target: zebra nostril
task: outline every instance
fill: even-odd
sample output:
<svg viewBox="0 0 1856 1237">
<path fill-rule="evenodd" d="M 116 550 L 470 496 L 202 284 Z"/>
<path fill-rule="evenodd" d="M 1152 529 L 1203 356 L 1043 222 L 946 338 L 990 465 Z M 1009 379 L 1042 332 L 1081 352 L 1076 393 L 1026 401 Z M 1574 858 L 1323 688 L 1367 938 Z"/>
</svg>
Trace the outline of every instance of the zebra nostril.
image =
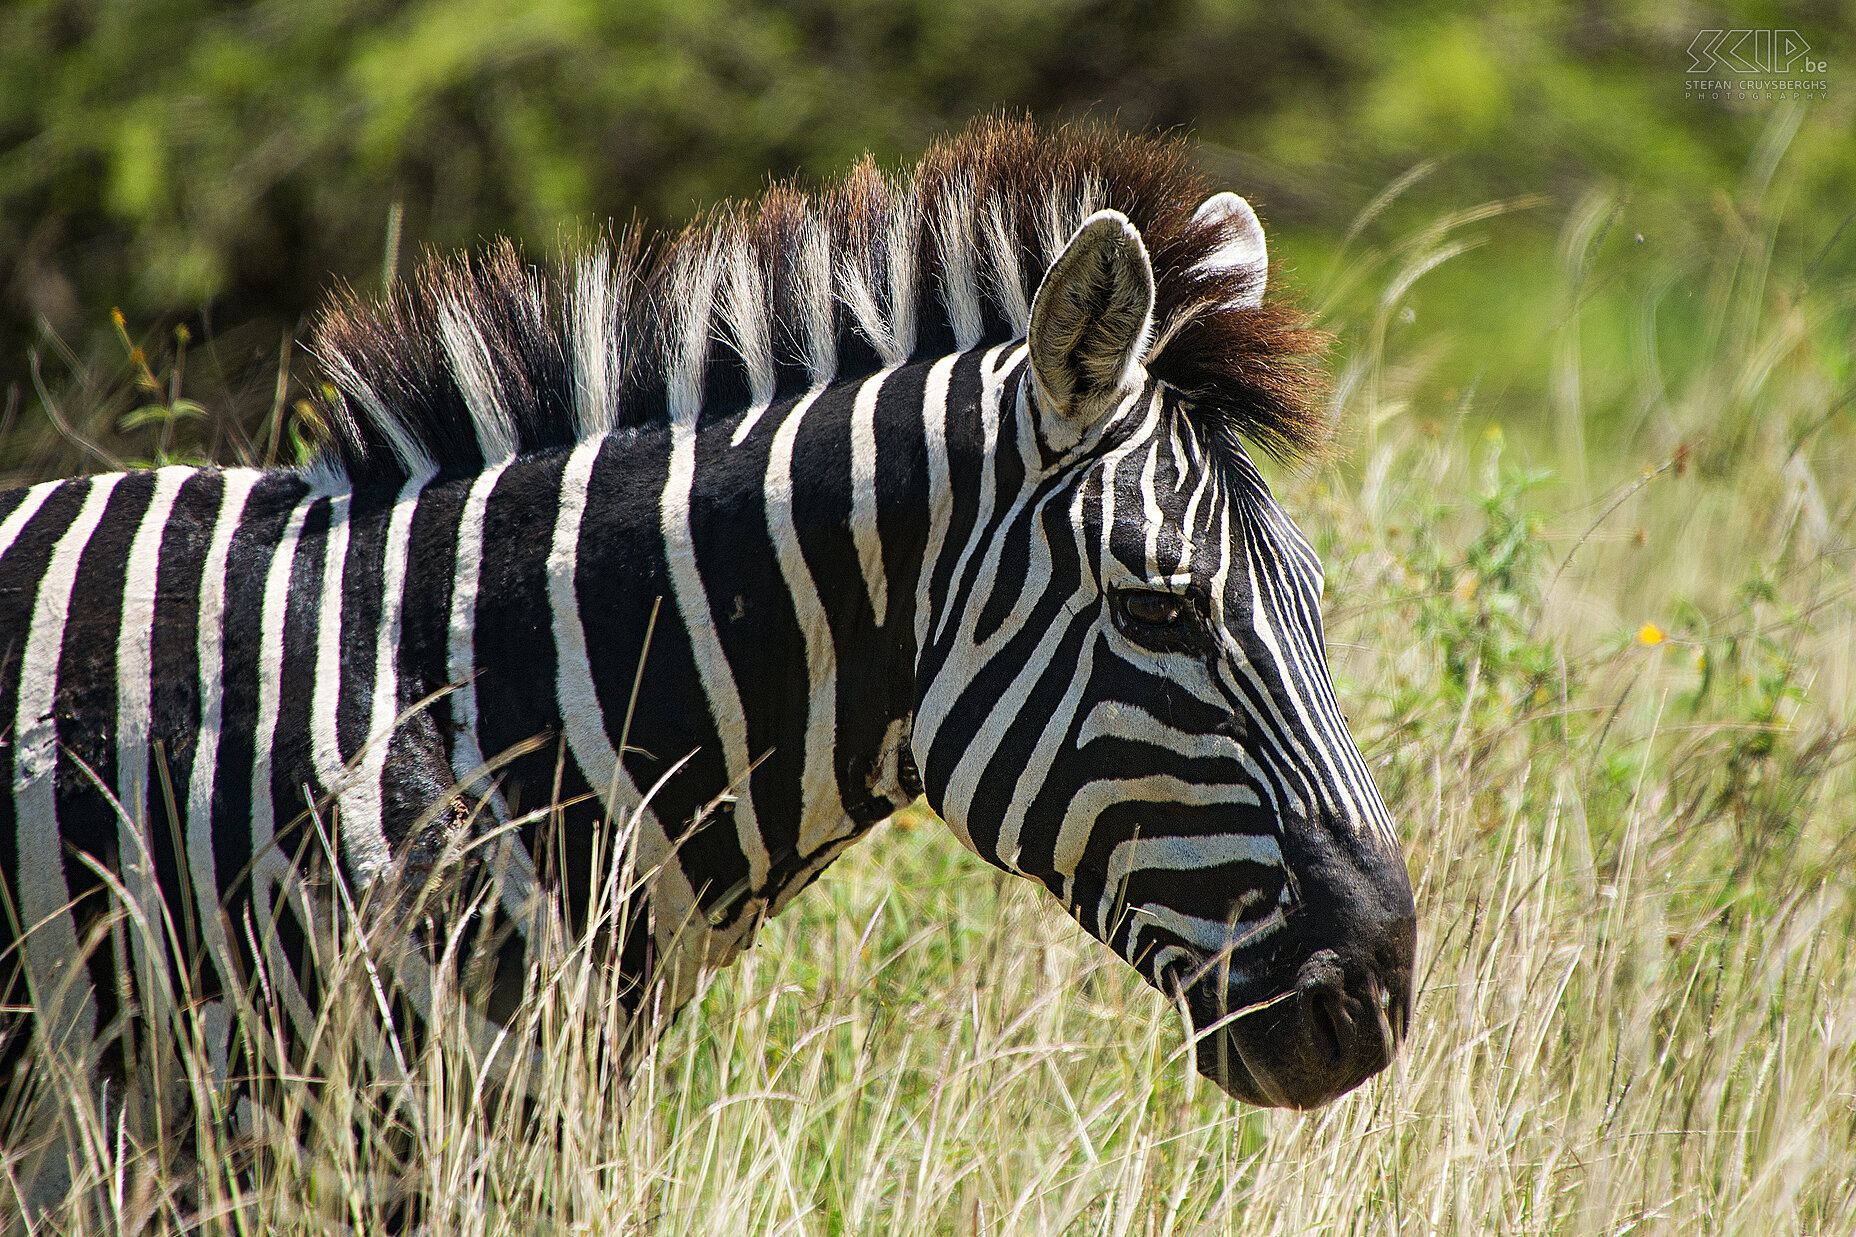
<svg viewBox="0 0 1856 1237">
<path fill-rule="evenodd" d="M 1352 1055 L 1358 1032 L 1348 1011 L 1339 959 L 1330 951 L 1323 950 L 1310 957 L 1301 968 L 1296 984 L 1304 1036 L 1314 1058 L 1329 1066 L 1339 1066 Z"/>
<path fill-rule="evenodd" d="M 1304 1017 L 1310 1040 L 1319 1055 L 1325 1058 L 1327 1063 L 1337 1065 L 1345 1059 L 1345 1015 L 1341 1009 L 1338 994 L 1327 989 L 1303 993 Z"/>
</svg>

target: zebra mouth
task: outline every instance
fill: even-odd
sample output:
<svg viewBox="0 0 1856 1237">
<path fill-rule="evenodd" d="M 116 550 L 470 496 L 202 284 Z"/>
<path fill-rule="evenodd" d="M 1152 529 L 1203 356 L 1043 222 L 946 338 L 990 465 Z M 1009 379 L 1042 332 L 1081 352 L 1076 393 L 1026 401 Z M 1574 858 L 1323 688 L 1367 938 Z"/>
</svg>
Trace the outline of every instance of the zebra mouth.
<svg viewBox="0 0 1856 1237">
<path fill-rule="evenodd" d="M 1335 951 L 1324 949 L 1309 954 L 1288 978 L 1262 987 L 1273 995 L 1243 1000 L 1242 990 L 1257 991 L 1257 986 L 1223 983 L 1209 975 L 1182 989 L 1194 1029 L 1197 1069 L 1235 1099 L 1258 1106 L 1309 1109 L 1324 1105 L 1353 1089 L 1389 1065 L 1403 1036 L 1409 1006 L 1400 990 L 1369 969 L 1350 974 Z"/>
</svg>

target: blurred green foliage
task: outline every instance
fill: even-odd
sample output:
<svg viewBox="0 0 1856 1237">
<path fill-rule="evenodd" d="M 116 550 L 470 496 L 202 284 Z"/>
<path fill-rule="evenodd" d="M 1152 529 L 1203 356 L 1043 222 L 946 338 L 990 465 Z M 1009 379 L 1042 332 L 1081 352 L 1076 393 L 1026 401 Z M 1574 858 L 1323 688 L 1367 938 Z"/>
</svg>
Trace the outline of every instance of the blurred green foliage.
<svg viewBox="0 0 1856 1237">
<path fill-rule="evenodd" d="M 754 193 L 769 176 L 829 176 L 866 150 L 898 162 L 988 108 L 1028 109 L 1045 118 L 1094 114 L 1133 129 L 1182 128 L 1197 137 L 1207 170 L 1262 205 L 1280 258 L 1333 309 L 1344 303 L 1343 249 L 1446 211 L 1528 192 L 1543 200 L 1506 219 L 1501 266 L 1455 263 L 1425 280 L 1468 335 L 1457 377 L 1473 376 L 1479 354 L 1523 355 L 1541 346 L 1567 307 L 1527 297 L 1559 274 L 1566 216 L 1596 190 L 1614 207 L 1606 236 L 1649 235 L 1663 264 L 1767 178 L 1757 158 L 1781 105 L 1730 106 L 1683 98 L 1690 42 L 1703 27 L 1795 27 L 1828 64 L 1829 99 L 1781 116 L 1787 218 L 1803 246 L 1823 246 L 1856 196 L 1856 14 L 1848 4 L 1515 3 L 1481 7 L 1190 0 L 422 0 L 262 0 L 9 0 L 0 11 L 0 384 L 31 393 L 27 351 L 59 352 L 69 368 L 122 358 L 108 314 L 119 305 L 139 338 L 163 342 L 185 320 L 206 355 L 189 382 L 262 368 L 337 279 L 365 286 L 381 277 L 392 204 L 404 204 L 403 251 L 464 248 L 503 232 L 544 253 L 577 228 L 613 217 L 673 227 L 706 201 Z M 1347 225 L 1403 171 L 1436 160 L 1359 239 Z M 246 394 L 261 415 L 273 384 L 260 373 Z"/>
</svg>

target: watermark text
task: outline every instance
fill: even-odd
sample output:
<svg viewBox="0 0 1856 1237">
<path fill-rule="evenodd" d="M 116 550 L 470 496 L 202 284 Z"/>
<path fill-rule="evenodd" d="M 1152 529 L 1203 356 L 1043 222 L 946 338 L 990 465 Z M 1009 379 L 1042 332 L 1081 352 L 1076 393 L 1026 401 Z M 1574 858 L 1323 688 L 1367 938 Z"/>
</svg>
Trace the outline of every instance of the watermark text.
<svg viewBox="0 0 1856 1237">
<path fill-rule="evenodd" d="M 1699 31 L 1686 49 L 1689 57 L 1684 98 L 1734 103 L 1752 103 L 1788 100 L 1820 100 L 1828 97 L 1827 61 L 1813 53 L 1808 41 L 1795 29 L 1709 29 Z"/>
</svg>

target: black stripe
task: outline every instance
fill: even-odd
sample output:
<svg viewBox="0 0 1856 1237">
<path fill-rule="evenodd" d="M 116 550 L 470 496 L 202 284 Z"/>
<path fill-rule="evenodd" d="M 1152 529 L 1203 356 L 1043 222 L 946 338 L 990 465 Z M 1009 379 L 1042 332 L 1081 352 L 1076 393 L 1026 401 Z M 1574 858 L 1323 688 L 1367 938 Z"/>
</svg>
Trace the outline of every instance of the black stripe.
<svg viewBox="0 0 1856 1237">
<path fill-rule="evenodd" d="M 797 401 L 788 398 L 769 407 L 755 433 L 739 447 L 730 447 L 727 434 L 697 438 L 691 521 L 694 551 L 719 642 L 735 678 L 745 721 L 747 753 L 759 761 L 750 780 L 756 818 L 770 857 L 797 852 L 804 757 L 805 704 L 810 692 L 804 640 L 767 526 L 765 475 L 773 437 Z M 737 848 L 727 881 L 693 881 L 697 890 L 710 883 L 724 890 L 746 872 Z"/>
<path fill-rule="evenodd" d="M 558 677 L 545 568 L 567 451 L 558 452 L 512 464 L 500 477 L 486 505 L 483 526 L 483 552 L 474 625 L 478 745 L 487 762 L 496 763 L 510 749 L 538 736 L 558 738 L 556 707 Z M 563 800 L 583 797 L 591 788 L 557 742 L 504 764 L 502 786 L 512 812 L 518 816 L 549 807 L 555 795 L 557 755 L 562 756 L 560 795 Z M 559 835 L 552 833 L 550 817 L 529 819 L 520 827 L 523 840 L 543 872 L 558 870 L 557 843 L 561 837 L 587 833 L 598 809 L 582 802 Z"/>
<path fill-rule="evenodd" d="M 653 798 L 651 808 L 673 840 L 700 822 L 679 849 L 679 861 L 699 895 L 717 893 L 733 885 L 747 870 L 735 838 L 732 808 L 703 817 L 708 802 L 728 783 L 726 761 L 695 663 L 690 637 L 680 618 L 664 554 L 660 515 L 661 496 L 668 477 L 670 433 L 652 430 L 622 452 L 609 447 L 601 453 L 591 473 L 577 556 L 576 594 L 586 635 L 588 656 L 609 742 L 616 751 L 624 738 L 626 772 L 643 794 L 678 761 L 690 758 Z M 579 896 L 573 882 L 593 859 L 589 839 L 569 836 L 565 852 L 571 901 L 578 914 Z M 629 736 L 622 734 L 641 656 L 648 700 L 633 714 Z M 654 604 L 658 605 L 657 625 L 647 651 L 643 639 Z"/>
<path fill-rule="evenodd" d="M 474 475 L 435 481 L 422 492 L 409 530 L 406 572 L 406 604 L 403 611 L 399 657 L 400 703 L 404 707 L 449 685 L 448 661 L 452 594 L 455 583 L 458 525 Z M 453 715 L 451 696 L 446 695 L 427 709 L 436 726 L 448 734 Z"/>
<path fill-rule="evenodd" d="M 57 773 L 60 831 L 67 842 L 98 858 L 115 854 L 119 820 L 97 783 L 113 794 L 117 779 L 118 646 L 129 550 L 154 493 L 155 475 L 146 472 L 127 475 L 114 486 L 97 527 L 81 552 L 57 667 L 57 695 L 54 709 L 61 752 Z M 124 810 L 139 819 L 141 804 L 123 803 Z M 84 884 L 96 880 L 86 871 Z M 89 774 L 72 762 L 82 762 Z"/>
<path fill-rule="evenodd" d="M 356 493 L 349 508 L 346 555 L 343 563 L 340 650 L 340 687 L 336 709 L 338 748 L 344 763 L 352 764 L 359 757 L 369 737 L 373 714 L 378 638 L 384 610 L 384 560 L 388 530 L 400 485 L 374 486 Z"/>
<path fill-rule="evenodd" d="M 455 572 L 457 524 L 472 478 L 457 478 L 429 484 L 420 494 L 408 528 L 403 607 L 398 657 L 396 714 L 403 712 L 448 684 L 449 611 Z M 451 761 L 453 713 L 451 696 L 448 692 L 413 714 L 393 732 L 383 773 L 383 806 L 385 833 L 399 855 L 401 842 L 440 797 L 449 795 L 455 780 Z"/>
<path fill-rule="evenodd" d="M 253 858 L 251 826 L 263 602 L 266 581 L 275 548 L 307 486 L 296 477 L 281 474 L 265 478 L 253 490 L 228 549 L 221 678 L 223 686 L 221 733 L 215 768 L 212 833 L 216 872 L 222 889 L 231 894 L 232 923 L 237 925 L 249 896 L 249 868 Z"/>
<path fill-rule="evenodd" d="M 319 799 L 322 791 L 315 770 L 311 723 L 318 668 L 317 661 L 327 537 L 331 526 L 332 502 L 327 497 L 316 500 L 307 512 L 297 544 L 288 592 L 289 604 L 283 631 L 283 658 L 279 677 L 277 726 L 272 747 L 271 792 L 277 807 L 275 819 L 277 845 L 293 855 L 303 843 L 302 830 L 315 828 L 306 816 L 311 802 L 305 787 Z M 329 827 L 327 812 L 322 811 L 322 826 Z M 320 852 L 323 845 L 315 841 L 311 851 Z"/>
<path fill-rule="evenodd" d="M 150 472 L 124 476 L 110 493 L 99 522 L 79 556 L 56 674 L 57 687 L 53 713 L 60 750 L 55 773 L 59 832 L 65 847 L 65 880 L 71 895 L 79 942 L 83 942 L 108 918 L 114 901 L 101 878 L 79 855 L 87 855 L 116 872 L 130 858 L 119 853 L 119 819 L 109 797 L 116 783 L 117 656 L 128 553 L 141 518 L 149 504 L 156 480 Z M 86 958 L 97 997 L 98 1026 L 106 1026 L 116 1017 L 122 976 L 109 949 L 97 949 Z M 144 817 L 140 804 L 124 803 L 122 808 L 138 826 Z M 125 922 L 120 929 L 130 936 L 137 930 Z"/>
<path fill-rule="evenodd" d="M 23 487 L 0 491 L 0 521 L 4 521 L 17 508 L 23 503 L 30 491 L 28 487 Z"/>
<path fill-rule="evenodd" d="M 159 744 L 151 758 L 150 831 L 163 898 L 183 928 L 183 943 L 202 973 L 212 972 L 198 931 L 199 915 L 217 913 L 217 906 L 195 906 L 185 855 L 185 816 L 198 740 L 201 683 L 198 653 L 198 626 L 202 572 L 225 489 L 223 474 L 202 471 L 184 481 L 162 534 L 150 655 L 154 670 L 151 695 L 151 733 Z M 218 980 L 196 989 L 208 994 L 217 989 Z M 168 811 L 170 790 L 174 811 Z"/>
</svg>

